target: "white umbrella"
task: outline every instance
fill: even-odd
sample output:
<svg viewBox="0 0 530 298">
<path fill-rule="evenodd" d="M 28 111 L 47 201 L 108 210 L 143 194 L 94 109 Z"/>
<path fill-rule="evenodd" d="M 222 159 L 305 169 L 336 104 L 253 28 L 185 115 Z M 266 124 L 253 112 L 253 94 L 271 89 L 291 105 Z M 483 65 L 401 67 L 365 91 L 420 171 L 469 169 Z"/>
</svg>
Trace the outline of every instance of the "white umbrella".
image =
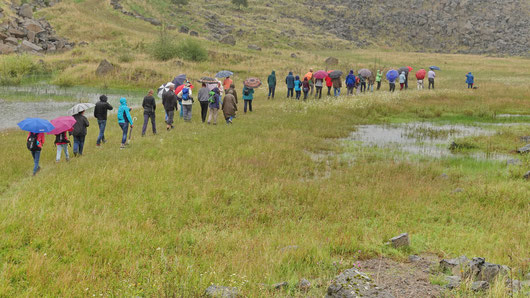
<svg viewBox="0 0 530 298">
<path fill-rule="evenodd" d="M 95 104 L 89 103 L 78 103 L 80 104 L 76 104 L 75 106 L 68 110 L 68 114 L 71 115 L 75 115 L 79 113 L 89 109 L 95 107 Z"/>
<path fill-rule="evenodd" d="M 158 89 L 157 96 L 160 98 L 162 98 L 163 94 L 168 91 L 171 85 L 175 86 L 174 85 L 172 82 L 168 82 L 168 83 L 161 85 Z"/>
</svg>

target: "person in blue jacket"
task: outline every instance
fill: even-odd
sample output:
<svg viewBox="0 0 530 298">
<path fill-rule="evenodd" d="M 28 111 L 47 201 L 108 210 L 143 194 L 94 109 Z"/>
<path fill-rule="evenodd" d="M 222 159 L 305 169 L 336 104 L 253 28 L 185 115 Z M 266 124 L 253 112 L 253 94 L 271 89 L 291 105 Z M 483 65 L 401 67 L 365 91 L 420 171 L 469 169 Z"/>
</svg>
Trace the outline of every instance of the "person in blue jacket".
<svg viewBox="0 0 530 298">
<path fill-rule="evenodd" d="M 468 89 L 473 88 L 474 82 L 474 77 L 470 71 L 466 76 L 466 82 L 468 86 Z"/>
<path fill-rule="evenodd" d="M 355 86 L 356 80 L 353 69 L 352 71 L 351 69 L 348 75 L 347 75 L 345 80 L 345 84 L 347 88 L 347 95 L 353 95 L 353 91 Z"/>
<path fill-rule="evenodd" d="M 296 76 L 294 83 L 294 90 L 296 93 L 296 99 L 299 100 L 301 95 L 301 87 L 302 83 L 299 76 Z"/>
<path fill-rule="evenodd" d="M 121 149 L 125 148 L 127 139 L 128 130 L 129 124 L 132 129 L 133 127 L 133 120 L 130 113 L 130 109 L 127 105 L 127 101 L 126 98 L 121 98 L 120 101 L 120 106 L 117 113 L 118 123 L 122 129 L 123 132 L 121 145 L 120 148 Z"/>
<path fill-rule="evenodd" d="M 286 78 L 287 92 L 287 98 L 291 97 L 291 98 L 293 97 L 294 83 L 295 79 L 292 72 L 289 72 L 289 74 Z"/>
</svg>

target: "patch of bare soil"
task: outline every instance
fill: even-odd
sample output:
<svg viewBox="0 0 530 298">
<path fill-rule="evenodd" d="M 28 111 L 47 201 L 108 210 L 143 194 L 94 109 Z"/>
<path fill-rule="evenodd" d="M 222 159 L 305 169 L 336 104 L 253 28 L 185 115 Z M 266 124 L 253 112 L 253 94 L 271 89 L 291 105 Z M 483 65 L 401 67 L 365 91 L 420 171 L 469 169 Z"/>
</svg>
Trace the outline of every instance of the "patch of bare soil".
<svg viewBox="0 0 530 298">
<path fill-rule="evenodd" d="M 360 270 L 370 275 L 376 284 L 387 292 L 393 295 L 397 298 L 402 297 L 438 297 L 442 296 L 443 287 L 437 285 L 431 284 L 429 278 L 430 267 L 438 261 L 437 256 L 423 255 L 418 260 L 401 263 L 386 258 L 372 259 L 358 262 L 360 266 Z"/>
</svg>

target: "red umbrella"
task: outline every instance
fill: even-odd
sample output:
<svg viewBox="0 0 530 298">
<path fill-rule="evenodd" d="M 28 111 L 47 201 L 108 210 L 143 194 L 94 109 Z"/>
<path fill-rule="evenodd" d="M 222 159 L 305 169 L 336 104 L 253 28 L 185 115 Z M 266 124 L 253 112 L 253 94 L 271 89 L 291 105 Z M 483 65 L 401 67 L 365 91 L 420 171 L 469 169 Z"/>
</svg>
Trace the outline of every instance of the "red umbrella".
<svg viewBox="0 0 530 298">
<path fill-rule="evenodd" d="M 407 66 L 407 68 L 409 69 L 409 73 L 410 72 L 414 69 L 410 66 Z"/>
<path fill-rule="evenodd" d="M 415 75 L 418 80 L 423 80 L 425 78 L 426 74 L 426 70 L 425 69 L 421 69 L 417 71 Z"/>
<path fill-rule="evenodd" d="M 248 78 L 244 81 L 244 85 L 250 88 L 256 88 L 260 87 L 262 83 L 261 82 L 258 78 L 250 77 L 252 78 Z"/>
<path fill-rule="evenodd" d="M 74 117 L 70 116 L 66 116 L 62 117 L 59 117 L 54 119 L 49 122 L 56 128 L 46 134 L 54 135 L 59 134 L 63 132 L 71 130 L 74 125 L 75 125 L 76 121 Z"/>
<path fill-rule="evenodd" d="M 318 70 L 320 71 L 315 72 L 313 75 L 315 79 L 325 79 L 328 75 L 328 73 L 327 72 L 323 70 Z"/>
<path fill-rule="evenodd" d="M 186 85 L 181 85 L 177 87 L 176 86 L 175 93 L 176 94 L 178 95 L 178 93 L 180 93 L 185 86 Z M 189 88 L 192 89 L 194 88 L 194 86 L 190 84 Z"/>
</svg>

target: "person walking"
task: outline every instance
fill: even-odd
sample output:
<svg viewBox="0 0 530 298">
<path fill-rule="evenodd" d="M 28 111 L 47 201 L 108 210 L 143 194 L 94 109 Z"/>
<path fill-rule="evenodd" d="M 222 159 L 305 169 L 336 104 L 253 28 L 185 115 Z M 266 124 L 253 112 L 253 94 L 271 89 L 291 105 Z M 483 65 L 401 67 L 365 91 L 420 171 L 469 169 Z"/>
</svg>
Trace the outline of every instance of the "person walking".
<svg viewBox="0 0 530 298">
<path fill-rule="evenodd" d="M 208 109 L 209 89 L 207 88 L 205 83 L 202 83 L 202 86 L 198 93 L 198 100 L 200 104 L 201 108 L 201 115 L 202 123 L 205 123 L 208 110 Z"/>
<path fill-rule="evenodd" d="M 187 82 L 182 90 L 178 93 L 177 97 L 181 99 L 183 112 L 184 117 L 183 117 L 186 122 L 191 122 L 192 114 L 192 106 L 193 102 L 192 91 L 191 86 L 189 82 Z"/>
<path fill-rule="evenodd" d="M 118 123 L 122 130 L 122 139 L 120 149 L 122 149 L 126 147 L 127 141 L 127 137 L 129 125 L 130 125 L 131 129 L 133 128 L 133 120 L 130 114 L 130 109 L 127 105 L 127 103 L 126 98 L 121 98 L 120 101 L 120 106 L 118 110 L 118 116 L 117 114 Z"/>
<path fill-rule="evenodd" d="M 75 157 L 82 156 L 84 147 L 85 139 L 87 132 L 87 127 L 89 127 L 89 123 L 88 119 L 84 115 L 84 111 L 83 111 L 73 116 L 75 118 L 76 122 L 73 127 L 73 132 L 72 132 L 74 139 L 73 151 Z"/>
<path fill-rule="evenodd" d="M 395 91 L 395 79 L 391 80 L 389 80 L 389 84 L 390 90 L 388 91 L 393 92 Z"/>
<path fill-rule="evenodd" d="M 41 151 L 43 147 L 45 140 L 45 134 L 43 133 L 35 133 L 31 132 L 28 134 L 27 141 L 27 146 L 28 150 L 30 150 L 34 162 L 33 175 L 34 177 L 41 169 L 41 167 L 39 166 Z"/>
<path fill-rule="evenodd" d="M 98 103 L 97 102 L 94 111 L 94 116 L 97 120 L 99 128 L 99 132 L 97 140 L 96 146 L 100 147 L 101 142 L 106 143 L 105 135 L 104 135 L 106 127 L 107 117 L 107 112 L 114 109 L 113 108 L 107 101 L 108 100 L 107 96 L 103 95 L 101 95 L 99 99 L 100 99 Z"/>
<path fill-rule="evenodd" d="M 70 158 L 68 150 L 68 144 L 70 144 L 70 142 L 67 137 L 67 132 L 65 131 L 63 132 L 55 135 L 56 138 L 54 144 L 56 145 L 57 149 L 56 158 L 56 162 L 60 162 L 62 152 L 64 151 L 66 160 L 68 162 Z"/>
<path fill-rule="evenodd" d="M 214 88 L 213 90 L 209 92 L 209 115 L 207 123 L 209 124 L 212 123 L 212 119 L 213 121 L 213 125 L 217 125 L 217 119 L 218 111 L 220 107 L 220 92 L 219 88 Z"/>
<path fill-rule="evenodd" d="M 294 83 L 294 89 L 296 93 L 296 99 L 299 100 L 301 95 L 301 82 L 299 76 L 296 76 Z"/>
<path fill-rule="evenodd" d="M 350 70 L 349 74 L 346 77 L 345 83 L 347 88 L 347 95 L 353 95 L 353 91 L 355 86 L 356 81 L 356 77 L 353 70 Z"/>
<path fill-rule="evenodd" d="M 428 89 L 431 89 L 431 85 L 433 90 L 434 90 L 435 76 L 436 76 L 435 72 L 431 69 L 428 73 L 428 80 L 429 82 Z"/>
<path fill-rule="evenodd" d="M 470 71 L 466 76 L 466 81 L 468 88 L 468 89 L 472 89 L 474 84 L 474 77 Z"/>
<path fill-rule="evenodd" d="M 272 95 L 272 100 L 273 99 L 274 99 L 276 84 L 276 77 L 274 69 L 271 74 L 268 77 L 268 87 L 269 85 L 268 99 L 270 99 Z"/>
<path fill-rule="evenodd" d="M 368 79 L 368 90 L 369 92 L 373 92 L 374 90 L 374 83 L 375 77 L 374 79 L 373 73 Z"/>
<path fill-rule="evenodd" d="M 325 79 L 327 88 L 328 92 L 327 90 L 327 95 L 330 96 L 331 96 L 331 89 L 333 85 L 332 79 L 328 76 Z"/>
<path fill-rule="evenodd" d="M 174 128 L 173 124 L 174 120 L 174 112 L 177 107 L 177 97 L 174 91 L 175 87 L 173 84 L 171 84 L 168 91 L 164 92 L 162 97 L 162 101 L 166 114 L 166 118 L 167 130 L 173 129 Z"/>
<path fill-rule="evenodd" d="M 404 85 L 405 83 L 404 87 L 406 91 L 408 88 L 408 80 L 409 72 L 405 72 L 405 80 Z"/>
<path fill-rule="evenodd" d="M 234 89 L 230 88 L 227 92 L 224 98 L 222 105 L 223 114 L 227 124 L 232 124 L 235 116 L 236 115 L 237 107 L 233 93 Z"/>
<path fill-rule="evenodd" d="M 383 74 L 384 73 L 380 70 L 377 71 L 376 79 L 375 79 L 377 83 L 377 90 L 380 90 L 381 84 Z"/>
<path fill-rule="evenodd" d="M 291 97 L 292 98 L 294 94 L 294 91 L 293 93 L 295 86 L 294 87 L 295 78 L 292 72 L 289 72 L 288 76 L 286 77 L 287 93 L 287 98 Z"/>
<path fill-rule="evenodd" d="M 400 91 L 402 91 L 404 87 L 406 79 L 405 72 L 401 72 L 400 76 L 399 74 Z"/>
<path fill-rule="evenodd" d="M 233 84 L 231 85 L 229 91 L 230 89 L 232 94 L 235 98 L 235 103 L 237 107 L 238 104 L 238 97 L 237 92 L 235 88 L 235 85 Z M 235 116 L 234 117 L 235 119 Z"/>
<path fill-rule="evenodd" d="M 418 79 L 417 82 L 417 90 L 423 90 L 424 88 L 423 79 Z"/>
<path fill-rule="evenodd" d="M 308 78 L 306 77 L 304 77 L 304 81 L 302 83 L 302 88 L 304 95 L 304 101 L 308 100 L 307 99 L 308 94 L 311 88 L 310 89 L 310 84 Z"/>
<path fill-rule="evenodd" d="M 336 77 L 338 78 L 333 78 L 332 81 L 334 92 L 334 96 L 336 97 L 340 96 L 340 95 L 342 84 L 340 77 Z"/>
<path fill-rule="evenodd" d="M 305 78 L 307 78 L 309 86 L 310 86 L 310 93 L 312 96 L 314 89 L 314 85 L 313 70 L 311 67 L 309 71 L 304 77 Z"/>
<path fill-rule="evenodd" d="M 147 96 L 143 98 L 142 106 L 144 110 L 144 121 L 142 131 L 142 137 L 145 136 L 146 131 L 149 119 L 151 120 L 153 134 L 156 135 L 157 133 L 155 116 L 156 108 L 156 104 L 155 99 L 153 96 L 154 92 L 153 90 L 149 90 Z"/>
<path fill-rule="evenodd" d="M 361 94 L 362 92 L 366 92 L 366 78 L 364 76 L 360 75 L 359 76 L 360 90 Z"/>
<path fill-rule="evenodd" d="M 316 88 L 315 96 L 315 100 L 318 96 L 318 99 L 321 99 L 322 95 L 322 90 L 324 83 L 322 79 L 315 79 L 315 90 Z"/>
<path fill-rule="evenodd" d="M 252 103 L 253 99 L 254 89 L 246 86 L 244 86 L 243 91 L 244 109 L 244 113 L 248 112 L 247 111 L 247 106 L 248 104 L 248 109 L 251 113 L 252 111 Z"/>
<path fill-rule="evenodd" d="M 228 90 L 233 83 L 233 81 L 230 77 L 226 77 L 224 81 L 223 80 L 223 84 L 224 90 Z"/>
</svg>

